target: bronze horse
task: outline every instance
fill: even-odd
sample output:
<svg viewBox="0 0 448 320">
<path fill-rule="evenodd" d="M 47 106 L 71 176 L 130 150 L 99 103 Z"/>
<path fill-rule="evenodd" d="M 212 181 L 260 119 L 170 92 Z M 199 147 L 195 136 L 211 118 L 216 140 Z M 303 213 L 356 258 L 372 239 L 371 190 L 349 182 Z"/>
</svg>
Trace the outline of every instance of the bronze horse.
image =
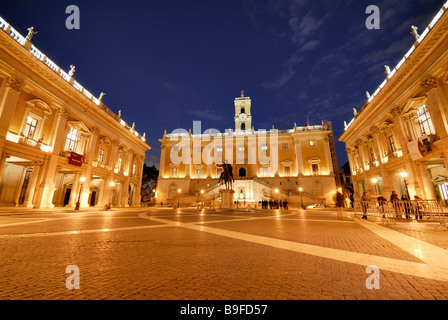
<svg viewBox="0 0 448 320">
<path fill-rule="evenodd" d="M 233 169 L 231 165 L 226 163 L 225 164 L 219 165 L 218 166 L 223 168 L 224 169 L 220 176 L 220 178 L 218 184 L 222 183 L 221 182 L 223 179 L 227 190 L 232 190 L 233 188 L 234 177 L 233 174 Z"/>
</svg>

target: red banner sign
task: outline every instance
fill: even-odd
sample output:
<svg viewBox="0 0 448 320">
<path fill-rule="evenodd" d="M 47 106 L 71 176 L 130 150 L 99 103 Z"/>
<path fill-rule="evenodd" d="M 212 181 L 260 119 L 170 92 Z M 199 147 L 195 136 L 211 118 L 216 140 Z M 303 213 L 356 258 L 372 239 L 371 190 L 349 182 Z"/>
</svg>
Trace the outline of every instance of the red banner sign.
<svg viewBox="0 0 448 320">
<path fill-rule="evenodd" d="M 68 159 L 68 164 L 74 165 L 80 167 L 82 166 L 83 162 L 83 160 L 84 156 L 73 152 L 71 152 L 70 157 Z"/>
</svg>

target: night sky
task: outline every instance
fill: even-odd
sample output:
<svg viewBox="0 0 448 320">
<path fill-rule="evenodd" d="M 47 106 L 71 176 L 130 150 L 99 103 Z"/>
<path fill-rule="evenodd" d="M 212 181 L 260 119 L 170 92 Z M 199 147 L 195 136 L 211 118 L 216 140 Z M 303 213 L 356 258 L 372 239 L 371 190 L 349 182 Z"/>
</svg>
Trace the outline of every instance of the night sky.
<svg viewBox="0 0 448 320">
<path fill-rule="evenodd" d="M 140 133 L 146 132 L 147 143 L 153 148 L 147 152 L 146 162 L 158 166 L 160 154 L 160 139 L 165 131 L 170 132 L 177 128 L 192 129 L 194 120 L 201 120 L 203 131 L 213 128 L 223 132 L 228 128 L 234 128 L 234 98 L 239 96 L 242 89 L 252 100 L 253 126 L 257 129 L 288 129 L 306 125 L 308 117 L 310 124 L 320 124 L 323 119 L 332 121 L 336 141 L 343 132 L 344 122 L 353 119 L 353 108 L 360 109 L 366 101 L 366 91 L 373 93 L 386 77 L 384 65 L 394 68 L 415 41 L 411 34 L 411 25 L 416 25 L 422 33 L 446 0 L 294 0 L 158 0 L 126 1 L 102 0 L 78 1 L 74 0 L 30 1 L 1 1 L 0 15 L 25 37 L 31 25 L 37 32 L 32 41 L 36 47 L 67 72 L 72 64 L 76 66 L 75 79 L 97 97 L 104 91 L 103 103 L 116 113 L 121 109 L 123 119 Z M 381 11 L 380 30 L 367 30 L 365 23 L 369 15 L 365 13 L 368 5 L 377 5 Z M 68 5 L 77 5 L 80 10 L 80 30 L 67 30 L 65 23 L 70 14 L 64 13 Z M 344 144 L 337 142 L 336 146 L 340 168 L 347 160 Z"/>
</svg>

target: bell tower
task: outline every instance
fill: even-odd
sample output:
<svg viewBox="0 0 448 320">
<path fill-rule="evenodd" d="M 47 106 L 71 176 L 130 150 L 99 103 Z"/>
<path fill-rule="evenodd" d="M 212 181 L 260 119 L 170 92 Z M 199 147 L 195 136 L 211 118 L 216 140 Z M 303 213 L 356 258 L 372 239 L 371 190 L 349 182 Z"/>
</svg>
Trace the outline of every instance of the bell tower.
<svg viewBox="0 0 448 320">
<path fill-rule="evenodd" d="M 235 131 L 244 131 L 251 130 L 252 126 L 251 105 L 251 101 L 250 97 L 244 97 L 244 91 L 241 91 L 241 97 L 236 98 L 234 102 L 235 108 Z"/>
</svg>

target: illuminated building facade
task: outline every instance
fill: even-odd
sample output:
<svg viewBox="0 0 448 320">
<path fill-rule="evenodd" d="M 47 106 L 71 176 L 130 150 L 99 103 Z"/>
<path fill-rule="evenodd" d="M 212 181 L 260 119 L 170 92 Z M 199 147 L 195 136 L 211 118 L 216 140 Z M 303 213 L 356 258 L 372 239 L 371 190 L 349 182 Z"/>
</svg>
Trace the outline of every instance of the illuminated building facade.
<svg viewBox="0 0 448 320">
<path fill-rule="evenodd" d="M 75 80 L 73 65 L 69 73 L 63 70 L 36 48 L 30 40 L 32 33 L 25 38 L 0 17 L 0 206 L 28 207 L 32 208 L 75 207 L 77 203 L 82 207 L 96 206 L 101 207 L 109 203 L 115 206 L 139 206 L 143 164 L 146 151 L 150 149 L 144 137 L 135 130 L 134 125 L 130 126 L 102 103 L 103 92 L 98 99 Z"/>
<path fill-rule="evenodd" d="M 290 204 L 309 203 L 324 203 L 328 205 L 335 204 L 333 199 L 336 188 L 336 179 L 338 168 L 335 151 L 331 123 L 325 123 L 315 126 L 297 127 L 287 130 L 255 130 L 252 126 L 251 99 L 243 94 L 234 100 L 235 112 L 235 130 L 229 129 L 224 133 L 208 130 L 195 129 L 191 131 L 179 130 L 170 134 L 165 133 L 161 141 L 161 154 L 157 192 L 157 203 L 189 205 L 199 202 L 219 204 L 219 190 L 223 188 L 218 182 L 223 169 L 219 164 L 228 163 L 232 165 L 235 182 L 233 186 L 235 200 L 252 206 L 262 200 L 287 200 Z"/>
<path fill-rule="evenodd" d="M 406 194 L 412 199 L 416 196 L 430 200 L 448 200 L 447 170 L 448 162 L 448 12 L 448 1 L 436 15 L 429 25 L 420 35 L 415 27 L 411 27 L 416 41 L 400 62 L 392 69 L 386 66 L 387 77 L 373 95 L 367 94 L 367 102 L 349 123 L 345 125 L 345 131 L 339 140 L 345 143 L 350 165 L 356 197 L 359 200 L 365 190 L 373 196 L 380 194 L 388 198 L 394 190 L 401 196 Z"/>
</svg>

